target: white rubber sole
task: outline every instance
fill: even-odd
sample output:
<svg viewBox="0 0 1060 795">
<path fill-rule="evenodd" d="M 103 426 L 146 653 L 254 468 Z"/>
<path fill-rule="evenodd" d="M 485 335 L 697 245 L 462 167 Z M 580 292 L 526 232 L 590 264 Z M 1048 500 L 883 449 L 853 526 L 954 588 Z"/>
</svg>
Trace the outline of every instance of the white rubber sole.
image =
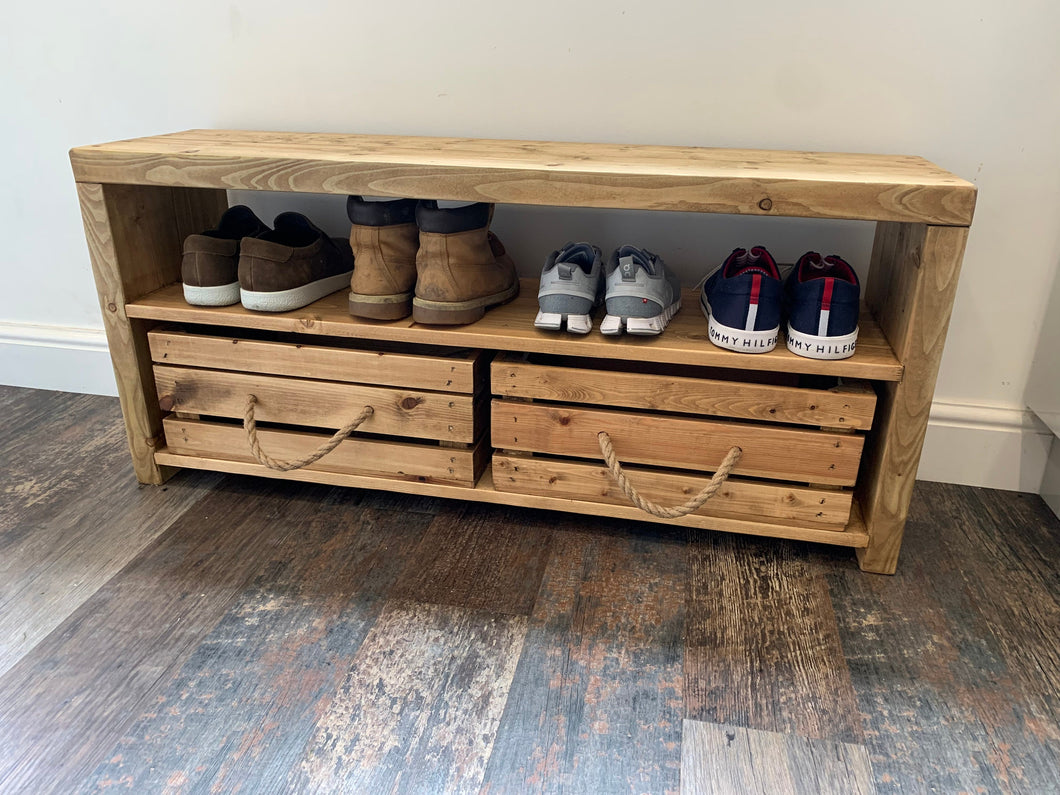
<svg viewBox="0 0 1060 795">
<path fill-rule="evenodd" d="M 183 283 L 183 292 L 186 302 L 192 305 L 203 306 L 226 306 L 240 303 L 240 289 L 239 282 L 237 281 L 229 284 L 216 286 L 199 286 Z"/>
<path fill-rule="evenodd" d="M 675 314 L 681 309 L 681 303 L 680 299 L 668 307 L 661 313 L 653 317 L 626 317 L 614 315 L 606 315 L 600 326 L 601 333 L 605 335 L 617 335 L 623 332 L 633 335 L 651 336 L 661 334 Z"/>
<path fill-rule="evenodd" d="M 740 353 L 766 353 L 775 349 L 778 341 L 780 327 L 757 331 L 748 331 L 732 328 L 718 322 L 711 313 L 709 303 L 706 302 L 705 297 L 701 297 L 700 305 L 702 311 L 708 322 L 708 332 L 710 342 L 718 347 Z"/>
<path fill-rule="evenodd" d="M 835 360 L 848 358 L 854 354 L 858 335 L 858 328 L 849 334 L 841 336 L 821 336 L 806 334 L 795 330 L 788 324 L 787 329 L 787 349 L 793 353 L 808 358 L 823 360 Z"/>
<path fill-rule="evenodd" d="M 287 290 L 270 292 L 239 289 L 240 301 L 245 308 L 256 311 L 271 312 L 282 312 L 301 308 L 327 295 L 348 287 L 353 270 Z"/>
<path fill-rule="evenodd" d="M 574 314 L 548 313 L 539 311 L 534 322 L 534 326 L 540 329 L 556 331 L 562 330 L 566 320 L 566 330 L 571 333 L 586 334 L 592 329 L 592 320 L 589 314 L 578 315 Z"/>
</svg>

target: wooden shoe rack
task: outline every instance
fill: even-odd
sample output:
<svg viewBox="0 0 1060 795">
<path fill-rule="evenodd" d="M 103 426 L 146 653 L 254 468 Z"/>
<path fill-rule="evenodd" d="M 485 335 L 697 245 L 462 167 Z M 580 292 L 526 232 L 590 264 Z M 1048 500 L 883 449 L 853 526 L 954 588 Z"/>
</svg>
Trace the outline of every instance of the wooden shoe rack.
<svg viewBox="0 0 1060 795">
<path fill-rule="evenodd" d="M 894 572 L 976 195 L 975 186 L 917 157 L 456 139 L 199 130 L 76 148 L 70 154 L 136 474 L 140 482 L 161 484 L 178 468 L 207 469 L 634 519 L 851 546 L 865 571 Z M 848 360 L 822 361 L 792 356 L 783 345 L 769 354 L 741 355 L 711 346 L 694 292 L 660 338 L 576 336 L 534 330 L 536 281 L 523 281 L 521 297 L 470 326 L 442 328 L 350 318 L 343 291 L 295 312 L 274 315 L 186 305 L 178 282 L 183 237 L 214 225 L 227 204 L 226 189 L 384 195 L 522 204 L 869 220 L 877 224 L 857 352 Z M 648 500 L 680 504 L 704 485 L 733 444 L 744 450 L 731 477 L 709 502 L 681 519 L 660 519 L 631 504 L 600 457 L 599 431 L 607 431 L 628 478 Z M 250 453 L 241 418 L 255 410 L 257 443 L 275 457 L 300 459 L 367 406 L 374 410 L 362 426 L 321 460 L 285 472 L 265 467 Z"/>
</svg>

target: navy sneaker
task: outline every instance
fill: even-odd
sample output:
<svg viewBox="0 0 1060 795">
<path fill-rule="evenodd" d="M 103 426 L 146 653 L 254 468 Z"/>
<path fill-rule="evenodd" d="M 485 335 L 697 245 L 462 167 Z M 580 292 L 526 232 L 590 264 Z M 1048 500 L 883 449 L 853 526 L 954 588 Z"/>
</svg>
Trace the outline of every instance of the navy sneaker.
<svg viewBox="0 0 1060 795">
<path fill-rule="evenodd" d="M 788 316 L 787 345 L 791 352 L 809 358 L 831 360 L 849 358 L 855 351 L 857 338 L 860 301 L 860 285 L 857 275 L 851 266 L 837 255 L 822 258 L 817 252 L 808 252 L 801 257 L 784 283 L 784 298 Z"/>
<path fill-rule="evenodd" d="M 719 347 L 745 353 L 765 353 L 773 350 L 777 343 L 780 328 L 782 287 L 778 267 L 765 247 L 757 246 L 749 250 L 736 248 L 720 267 L 706 278 L 700 298 L 701 309 L 708 320 L 710 342 Z"/>
</svg>

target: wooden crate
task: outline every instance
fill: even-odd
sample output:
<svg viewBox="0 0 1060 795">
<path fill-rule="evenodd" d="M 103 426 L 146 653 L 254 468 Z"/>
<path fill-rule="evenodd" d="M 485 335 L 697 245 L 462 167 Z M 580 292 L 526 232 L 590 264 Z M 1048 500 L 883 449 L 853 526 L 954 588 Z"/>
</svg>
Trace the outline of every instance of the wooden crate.
<svg viewBox="0 0 1060 795">
<path fill-rule="evenodd" d="M 871 427 L 877 396 L 868 382 L 833 379 L 834 385 L 810 385 L 796 376 L 756 380 L 727 371 L 685 368 L 682 375 L 646 366 L 621 371 L 561 357 L 503 355 L 493 362 L 491 373 L 492 405 L 493 479 L 497 490 L 615 504 L 630 504 L 602 460 L 598 433 L 606 431 L 623 466 L 642 495 L 660 504 L 680 504 L 703 488 L 733 445 L 744 451 L 732 475 L 720 492 L 697 511 L 700 515 L 747 518 L 842 531 L 848 524 L 866 433 Z"/>
<path fill-rule="evenodd" d="M 293 341 L 281 335 L 241 331 L 236 335 L 222 335 L 223 329 L 160 328 L 147 333 L 160 409 L 171 414 L 163 419 L 166 448 L 176 454 L 251 463 L 255 461 L 243 423 L 249 394 L 256 398 L 254 412 L 260 448 L 275 459 L 294 460 L 307 456 L 369 405 L 373 414 L 332 452 L 305 467 L 312 471 L 366 475 L 473 487 L 488 460 L 486 358 L 481 350 L 396 351 L 383 346 L 368 347 L 341 340 L 302 338 Z"/>
</svg>

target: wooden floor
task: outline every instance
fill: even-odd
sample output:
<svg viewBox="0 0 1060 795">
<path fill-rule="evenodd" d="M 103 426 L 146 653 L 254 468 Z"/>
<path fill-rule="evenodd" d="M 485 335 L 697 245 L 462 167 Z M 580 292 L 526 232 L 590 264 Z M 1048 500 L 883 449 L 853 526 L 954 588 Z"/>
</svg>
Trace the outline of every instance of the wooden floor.
<svg viewBox="0 0 1060 795">
<path fill-rule="evenodd" d="M 2 387 L 0 399 L 0 792 L 469 792 L 662 793 L 1060 792 L 1060 524 L 1036 496 L 919 482 L 897 576 L 862 575 L 849 550 L 409 496 L 184 471 L 163 487 L 139 487 L 133 479 L 115 399 Z"/>
</svg>

